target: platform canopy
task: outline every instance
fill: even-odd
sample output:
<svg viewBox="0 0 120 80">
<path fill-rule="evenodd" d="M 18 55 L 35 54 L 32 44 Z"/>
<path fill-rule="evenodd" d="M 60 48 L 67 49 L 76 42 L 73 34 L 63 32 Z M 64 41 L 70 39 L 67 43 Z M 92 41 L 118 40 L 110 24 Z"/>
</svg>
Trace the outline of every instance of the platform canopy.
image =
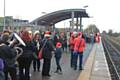
<svg viewBox="0 0 120 80">
<path fill-rule="evenodd" d="M 61 21 L 68 19 L 70 19 L 72 15 L 72 12 L 74 12 L 74 18 L 81 17 L 81 18 L 85 17 L 88 18 L 89 17 L 88 14 L 87 14 L 85 9 L 64 9 L 66 10 L 61 10 L 50 13 L 40 17 L 32 21 L 31 24 L 44 25 L 50 25 L 55 24 Z"/>
</svg>

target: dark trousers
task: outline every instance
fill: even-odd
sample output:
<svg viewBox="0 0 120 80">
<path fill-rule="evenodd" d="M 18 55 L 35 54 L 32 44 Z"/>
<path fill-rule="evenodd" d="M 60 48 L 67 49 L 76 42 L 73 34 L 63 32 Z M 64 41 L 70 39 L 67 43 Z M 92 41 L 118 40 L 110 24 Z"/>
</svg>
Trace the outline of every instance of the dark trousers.
<svg viewBox="0 0 120 80">
<path fill-rule="evenodd" d="M 38 72 L 40 69 L 40 60 L 38 59 L 33 59 L 33 68 L 35 72 L 37 67 Z"/>
<path fill-rule="evenodd" d="M 63 51 L 67 51 L 67 43 L 63 43 L 62 46 Z"/>
<path fill-rule="evenodd" d="M 70 62 L 70 66 L 73 67 L 73 58 L 74 54 L 73 56 L 73 50 L 71 50 L 71 57 Z"/>
<path fill-rule="evenodd" d="M 3 71 L 0 71 L 0 80 L 5 80 L 5 76 Z"/>
<path fill-rule="evenodd" d="M 42 75 L 45 76 L 49 75 L 51 62 L 51 59 L 44 58 L 43 61 L 43 66 L 42 71 Z"/>
<path fill-rule="evenodd" d="M 58 70 L 62 71 L 60 64 L 60 61 L 61 57 L 55 57 L 56 61 L 57 68 L 57 72 Z"/>
<path fill-rule="evenodd" d="M 18 61 L 19 65 L 19 80 L 30 80 L 30 75 L 29 77 L 30 71 L 30 67 L 32 60 L 32 59 L 28 57 L 26 58 L 25 56 L 24 58 L 20 58 Z M 24 73 L 24 71 L 25 71 L 25 72 Z"/>
<path fill-rule="evenodd" d="M 5 74 L 5 80 L 9 80 L 8 77 L 8 72 L 10 74 L 11 80 L 17 80 L 16 69 L 16 67 L 14 66 L 12 67 L 5 67 L 4 76 Z"/>
<path fill-rule="evenodd" d="M 75 58 L 74 62 L 74 66 L 75 70 L 77 68 L 78 56 L 79 58 L 79 69 L 82 69 L 83 55 L 83 52 L 79 53 L 81 52 L 76 52 L 78 53 L 74 56 Z"/>
</svg>

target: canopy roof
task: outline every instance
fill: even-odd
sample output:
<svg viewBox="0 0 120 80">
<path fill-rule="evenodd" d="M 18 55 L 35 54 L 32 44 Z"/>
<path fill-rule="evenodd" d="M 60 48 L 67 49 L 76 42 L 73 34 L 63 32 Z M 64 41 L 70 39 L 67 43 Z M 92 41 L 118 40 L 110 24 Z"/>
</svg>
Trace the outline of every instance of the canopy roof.
<svg viewBox="0 0 120 80">
<path fill-rule="evenodd" d="M 81 18 L 84 17 L 89 17 L 88 14 L 87 14 L 85 9 L 64 9 L 66 10 L 61 10 L 50 13 L 40 17 L 32 21 L 31 24 L 35 24 L 37 21 L 37 25 L 50 25 L 54 24 L 63 20 L 70 19 L 73 11 L 74 13 L 74 18 L 81 17 Z"/>
</svg>

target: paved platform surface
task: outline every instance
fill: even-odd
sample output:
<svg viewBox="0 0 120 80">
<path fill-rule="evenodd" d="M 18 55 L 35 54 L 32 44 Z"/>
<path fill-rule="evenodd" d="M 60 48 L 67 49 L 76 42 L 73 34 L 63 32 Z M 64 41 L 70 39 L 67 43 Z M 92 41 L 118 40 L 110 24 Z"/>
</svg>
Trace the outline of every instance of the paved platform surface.
<svg viewBox="0 0 120 80">
<path fill-rule="evenodd" d="M 78 80 L 111 80 L 110 73 L 109 71 L 107 62 L 105 56 L 104 50 L 101 42 L 98 44 L 99 43 L 95 44 L 94 45 L 93 50 L 91 52 L 88 59 L 87 60 L 84 67 L 84 70 L 81 72 L 79 77 Z"/>
<path fill-rule="evenodd" d="M 63 72 L 63 74 L 60 74 L 54 73 L 56 69 L 56 66 L 54 56 L 52 59 L 51 70 L 50 75 L 51 73 L 51 77 L 43 77 L 41 76 L 41 72 L 33 72 L 32 66 L 31 69 L 31 80 L 77 80 L 80 74 L 80 71 L 78 70 L 74 70 L 71 68 L 70 67 L 70 52 L 66 52 L 68 53 L 63 53 L 61 61 L 61 65 Z M 92 44 L 87 44 L 86 47 L 86 49 L 84 53 L 84 59 L 83 60 L 85 65 L 85 63 L 88 57 L 90 52 L 91 52 L 92 46 Z M 41 68 L 42 70 L 42 65 Z"/>
<path fill-rule="evenodd" d="M 97 47 L 96 51 L 95 58 L 92 70 L 90 77 L 90 80 L 111 80 L 110 74 L 107 63 L 104 51 L 102 44 L 100 43 L 101 44 L 97 44 L 96 47 Z"/>
</svg>

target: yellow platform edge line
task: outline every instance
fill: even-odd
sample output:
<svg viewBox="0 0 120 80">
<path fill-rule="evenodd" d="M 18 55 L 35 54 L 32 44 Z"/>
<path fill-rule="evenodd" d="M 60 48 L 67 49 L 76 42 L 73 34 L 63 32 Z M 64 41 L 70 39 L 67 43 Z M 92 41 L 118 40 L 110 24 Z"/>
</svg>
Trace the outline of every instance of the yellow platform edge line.
<svg viewBox="0 0 120 80">
<path fill-rule="evenodd" d="M 93 63 L 95 58 L 96 50 L 96 46 L 98 45 L 94 44 L 89 56 L 85 64 L 84 69 L 85 70 L 82 70 L 77 80 L 89 80 L 90 78 L 91 73 L 93 65 Z"/>
</svg>

